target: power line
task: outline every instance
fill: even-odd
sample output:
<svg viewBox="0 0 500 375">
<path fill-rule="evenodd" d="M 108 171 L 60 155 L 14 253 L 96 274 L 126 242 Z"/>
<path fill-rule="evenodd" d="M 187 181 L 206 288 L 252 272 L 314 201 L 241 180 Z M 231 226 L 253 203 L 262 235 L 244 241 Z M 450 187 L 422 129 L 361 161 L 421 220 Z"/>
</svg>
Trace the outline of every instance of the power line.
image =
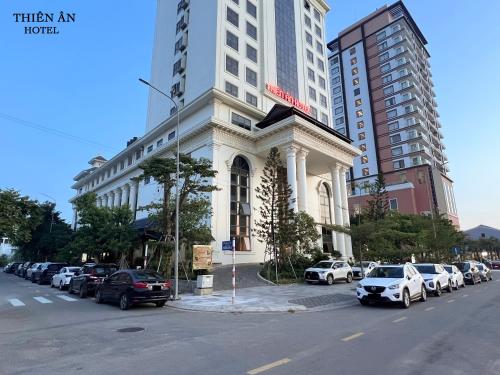
<svg viewBox="0 0 500 375">
<path fill-rule="evenodd" d="M 0 112 L 0 118 L 28 127 L 34 129 L 69 140 L 77 142 L 100 147 L 115 151 L 118 149 L 94 141 L 65 132 L 52 128 L 19 118 Z"/>
</svg>

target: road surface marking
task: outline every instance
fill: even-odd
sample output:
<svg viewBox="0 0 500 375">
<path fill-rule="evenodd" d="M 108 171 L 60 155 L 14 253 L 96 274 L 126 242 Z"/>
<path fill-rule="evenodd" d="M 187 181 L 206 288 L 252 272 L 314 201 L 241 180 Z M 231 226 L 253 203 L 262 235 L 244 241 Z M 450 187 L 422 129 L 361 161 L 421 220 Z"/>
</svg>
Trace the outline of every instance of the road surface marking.
<svg viewBox="0 0 500 375">
<path fill-rule="evenodd" d="M 465 294 L 461 297 L 464 298 L 468 297 L 468 294 Z"/>
<path fill-rule="evenodd" d="M 276 367 L 289 363 L 291 360 L 287 358 L 265 365 L 248 371 L 247 374 L 251 375 L 255 375 L 269 370 Z"/>
<path fill-rule="evenodd" d="M 424 310 L 426 311 L 430 311 L 436 308 L 434 307 L 429 307 Z"/>
<path fill-rule="evenodd" d="M 77 299 L 64 295 L 57 295 L 55 296 L 66 301 L 71 302 L 77 301 Z"/>
<path fill-rule="evenodd" d="M 357 333 L 352 335 L 341 339 L 343 340 L 341 341 L 347 342 L 355 339 L 364 335 L 364 333 L 363 332 L 359 332 Z"/>
<path fill-rule="evenodd" d="M 39 302 L 43 304 L 53 303 L 52 302 L 52 301 L 43 297 L 34 297 L 32 298 Z"/>
<path fill-rule="evenodd" d="M 24 306 L 26 305 L 21 301 L 18 299 L 10 299 L 8 300 L 11 305 L 15 307 Z"/>
<path fill-rule="evenodd" d="M 447 303 L 451 303 L 455 301 L 454 299 L 451 299 L 447 301 Z"/>
<path fill-rule="evenodd" d="M 394 320 L 393 323 L 398 323 L 403 321 L 407 319 L 407 317 L 401 317 L 401 318 Z"/>
</svg>

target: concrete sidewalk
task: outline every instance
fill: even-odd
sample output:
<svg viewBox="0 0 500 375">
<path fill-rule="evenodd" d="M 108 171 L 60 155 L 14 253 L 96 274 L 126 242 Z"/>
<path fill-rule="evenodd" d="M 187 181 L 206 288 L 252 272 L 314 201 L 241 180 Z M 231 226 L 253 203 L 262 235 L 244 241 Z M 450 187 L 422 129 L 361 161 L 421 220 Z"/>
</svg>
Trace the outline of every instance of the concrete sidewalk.
<svg viewBox="0 0 500 375">
<path fill-rule="evenodd" d="M 340 282 L 331 286 L 325 285 L 296 284 L 277 286 L 270 285 L 240 289 L 236 290 L 235 304 L 231 304 L 232 290 L 219 291 L 210 296 L 196 296 L 192 294 L 182 294 L 180 300 L 168 302 L 168 306 L 175 308 L 194 311 L 215 312 L 289 312 L 329 310 L 350 305 L 357 303 L 355 295 L 355 282 L 350 284 Z"/>
</svg>

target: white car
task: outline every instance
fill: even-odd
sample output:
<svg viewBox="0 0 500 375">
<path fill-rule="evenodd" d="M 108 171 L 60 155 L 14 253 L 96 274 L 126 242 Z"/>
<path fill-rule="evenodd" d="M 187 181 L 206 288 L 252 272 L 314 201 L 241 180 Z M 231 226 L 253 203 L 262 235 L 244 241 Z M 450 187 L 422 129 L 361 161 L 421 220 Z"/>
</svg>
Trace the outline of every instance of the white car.
<svg viewBox="0 0 500 375">
<path fill-rule="evenodd" d="M 356 278 L 362 278 L 366 276 L 371 270 L 377 266 L 378 266 L 378 262 L 368 261 L 363 261 L 363 262 L 355 264 L 355 265 L 351 267 L 353 272 L 353 276 Z M 363 267 L 363 269 L 361 269 L 361 268 L 361 263 Z"/>
<path fill-rule="evenodd" d="M 81 268 L 79 267 L 63 267 L 60 271 L 53 276 L 51 280 L 51 287 L 58 287 L 61 291 L 69 285 L 71 279 L 75 272 L 81 270 Z"/>
<path fill-rule="evenodd" d="M 449 273 L 445 270 L 443 266 L 439 264 L 425 263 L 420 264 L 414 264 L 415 268 L 421 273 L 425 281 L 426 288 L 428 292 L 433 292 L 435 296 L 441 296 L 443 289 L 446 289 L 450 294 L 452 291 L 452 284 L 450 281 L 450 277 Z"/>
<path fill-rule="evenodd" d="M 465 283 L 464 276 L 460 270 L 454 265 L 443 265 L 446 271 L 450 274 L 450 278 L 453 289 L 454 287 L 457 291 L 460 287 L 465 287 Z"/>
<path fill-rule="evenodd" d="M 363 305 L 367 305 L 371 302 L 379 302 L 398 303 L 404 308 L 409 308 L 411 301 L 415 300 L 426 301 L 427 297 L 426 289 L 424 280 L 421 274 L 409 263 L 402 265 L 379 265 L 372 270 L 367 276 L 358 283 L 356 291 L 359 302 Z"/>
<path fill-rule="evenodd" d="M 42 265 L 42 263 L 34 263 L 31 267 L 26 270 L 25 279 L 27 280 L 31 280 L 32 273 Z"/>
<path fill-rule="evenodd" d="M 334 281 L 340 280 L 344 280 L 348 283 L 352 282 L 353 277 L 353 273 L 351 268 L 348 263 L 341 261 L 336 261 L 327 260 L 319 262 L 312 267 L 305 270 L 304 278 L 307 283 L 320 282 L 325 282 L 329 285 L 333 285 Z"/>
</svg>

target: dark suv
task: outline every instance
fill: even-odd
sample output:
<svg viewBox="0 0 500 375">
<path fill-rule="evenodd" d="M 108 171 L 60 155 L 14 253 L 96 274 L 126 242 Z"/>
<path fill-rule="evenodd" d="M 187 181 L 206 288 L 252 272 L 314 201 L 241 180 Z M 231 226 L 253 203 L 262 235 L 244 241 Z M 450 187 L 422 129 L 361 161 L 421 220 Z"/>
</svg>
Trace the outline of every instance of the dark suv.
<svg viewBox="0 0 500 375">
<path fill-rule="evenodd" d="M 481 283 L 481 276 L 479 271 L 475 263 L 476 262 L 469 261 L 466 261 L 458 263 L 453 263 L 463 274 L 465 283 L 468 284 L 474 285 L 477 283 Z"/>
<path fill-rule="evenodd" d="M 68 291 L 70 294 L 75 293 L 79 294 L 80 298 L 84 298 L 88 295 L 94 295 L 96 290 L 97 286 L 101 284 L 102 280 L 118 270 L 117 264 L 90 264 L 83 266 L 82 271 L 75 273 L 69 284 Z"/>
<path fill-rule="evenodd" d="M 67 266 L 67 264 L 63 263 L 55 263 L 48 262 L 41 264 L 43 265 L 32 272 L 31 280 L 33 283 L 38 282 L 39 286 L 45 283 L 49 283 L 51 280 L 53 275 L 59 272 L 62 267 Z"/>
</svg>

